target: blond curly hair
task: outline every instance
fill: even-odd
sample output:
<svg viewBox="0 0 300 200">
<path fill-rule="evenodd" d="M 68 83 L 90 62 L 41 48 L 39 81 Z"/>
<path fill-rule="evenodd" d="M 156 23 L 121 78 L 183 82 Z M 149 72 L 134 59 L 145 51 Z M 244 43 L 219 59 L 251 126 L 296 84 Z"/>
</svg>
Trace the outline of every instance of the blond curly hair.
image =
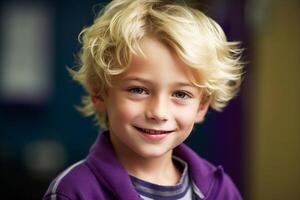
<svg viewBox="0 0 300 200">
<path fill-rule="evenodd" d="M 82 113 L 87 116 L 96 115 L 98 124 L 103 128 L 107 128 L 108 124 L 105 113 L 100 112 L 96 112 L 90 96 L 104 94 L 111 85 L 111 77 L 123 73 L 130 64 L 132 55 L 142 51 L 139 45 L 140 40 L 147 35 L 153 35 L 162 42 L 172 48 L 183 62 L 193 69 L 196 78 L 194 84 L 203 89 L 205 95 L 210 98 L 210 106 L 217 111 L 221 111 L 236 94 L 239 89 L 242 76 L 241 48 L 239 42 L 228 42 L 221 27 L 213 20 L 200 11 L 184 5 L 176 3 L 168 3 L 162 0 L 112 0 L 99 14 L 92 25 L 83 29 L 79 36 L 79 40 L 82 44 L 81 52 L 79 52 L 80 66 L 78 70 L 69 69 L 73 79 L 77 81 L 84 87 L 88 94 L 82 98 L 82 106 L 76 108 Z"/>
</svg>

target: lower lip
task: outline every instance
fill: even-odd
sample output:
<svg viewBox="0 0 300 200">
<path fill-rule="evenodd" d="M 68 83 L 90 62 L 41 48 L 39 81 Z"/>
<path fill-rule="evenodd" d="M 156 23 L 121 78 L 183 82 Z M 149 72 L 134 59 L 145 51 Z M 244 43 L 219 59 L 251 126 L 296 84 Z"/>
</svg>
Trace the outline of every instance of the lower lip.
<svg viewBox="0 0 300 200">
<path fill-rule="evenodd" d="M 142 132 L 142 136 L 148 140 L 153 141 L 160 141 L 167 137 L 170 133 L 160 134 L 152 134 L 146 133 L 138 129 L 137 129 L 141 134 Z"/>
</svg>

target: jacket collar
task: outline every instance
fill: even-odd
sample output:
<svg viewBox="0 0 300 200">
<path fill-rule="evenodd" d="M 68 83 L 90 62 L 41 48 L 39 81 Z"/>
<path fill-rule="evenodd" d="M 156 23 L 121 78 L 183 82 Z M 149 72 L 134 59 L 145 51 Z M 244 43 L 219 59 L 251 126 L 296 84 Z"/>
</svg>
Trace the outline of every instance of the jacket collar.
<svg viewBox="0 0 300 200">
<path fill-rule="evenodd" d="M 90 152 L 86 160 L 89 166 L 97 178 L 100 183 L 106 188 L 110 190 L 113 195 L 118 199 L 122 199 L 126 196 L 126 199 L 137 200 L 141 199 L 133 186 L 129 177 L 126 171 L 121 164 L 117 159 L 110 140 L 108 130 L 99 135 L 96 141 L 92 147 L 91 146 Z M 182 144 L 174 149 L 174 155 L 182 159 L 188 163 L 189 169 L 189 175 L 196 185 L 204 193 L 205 197 L 213 180 L 213 176 L 214 170 L 211 169 L 211 165 L 202 159 L 194 152 L 190 148 L 183 144 Z"/>
</svg>

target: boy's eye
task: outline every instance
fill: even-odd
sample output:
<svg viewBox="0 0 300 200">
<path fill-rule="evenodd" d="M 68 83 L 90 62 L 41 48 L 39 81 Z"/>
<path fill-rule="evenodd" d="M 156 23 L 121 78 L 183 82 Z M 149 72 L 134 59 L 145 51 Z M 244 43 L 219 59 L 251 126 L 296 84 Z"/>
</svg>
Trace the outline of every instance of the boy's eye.
<svg viewBox="0 0 300 200">
<path fill-rule="evenodd" d="M 145 89 L 138 87 L 134 87 L 136 88 L 131 88 L 127 90 L 131 93 L 138 94 L 147 94 L 145 90 Z"/>
<path fill-rule="evenodd" d="M 173 95 L 174 97 L 182 99 L 185 99 L 190 97 L 190 95 L 185 92 L 181 91 L 176 91 Z"/>
</svg>

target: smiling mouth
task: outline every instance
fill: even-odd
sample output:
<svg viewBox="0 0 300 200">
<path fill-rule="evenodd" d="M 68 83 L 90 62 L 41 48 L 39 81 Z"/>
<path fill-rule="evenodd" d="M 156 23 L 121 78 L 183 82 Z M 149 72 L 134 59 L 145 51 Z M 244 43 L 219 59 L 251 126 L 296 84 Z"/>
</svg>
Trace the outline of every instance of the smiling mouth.
<svg viewBox="0 0 300 200">
<path fill-rule="evenodd" d="M 173 130 L 169 131 L 162 130 L 146 129 L 134 126 L 134 128 L 135 128 L 139 131 L 146 134 L 153 135 L 159 135 L 168 134 L 174 132 Z"/>
</svg>

